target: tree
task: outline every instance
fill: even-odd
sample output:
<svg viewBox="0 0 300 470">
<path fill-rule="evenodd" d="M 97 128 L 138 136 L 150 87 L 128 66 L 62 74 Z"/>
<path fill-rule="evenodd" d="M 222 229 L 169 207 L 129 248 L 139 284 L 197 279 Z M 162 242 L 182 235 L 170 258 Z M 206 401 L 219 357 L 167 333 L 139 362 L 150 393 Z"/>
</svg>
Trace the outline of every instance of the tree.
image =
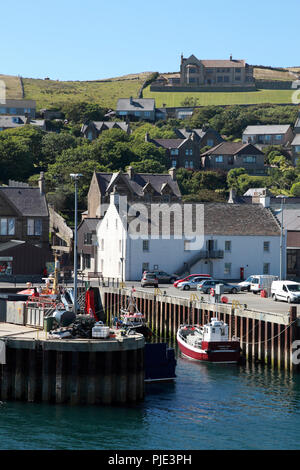
<svg viewBox="0 0 300 470">
<path fill-rule="evenodd" d="M 290 191 L 292 195 L 296 197 L 300 197 L 300 182 L 297 182 L 293 184 L 291 188 L 291 191 Z"/>
<path fill-rule="evenodd" d="M 241 175 L 246 174 L 246 170 L 243 168 L 234 168 L 229 171 L 227 175 L 227 183 L 228 187 L 237 190 L 235 191 L 239 191 L 239 186 L 238 177 Z"/>
<path fill-rule="evenodd" d="M 75 148 L 79 144 L 80 140 L 69 134 L 64 132 L 59 134 L 55 133 L 48 133 L 43 136 L 42 141 L 41 157 L 40 166 L 46 171 L 47 165 L 55 163 L 56 158 L 61 154 L 63 150 L 66 150 L 70 148 Z"/>
</svg>

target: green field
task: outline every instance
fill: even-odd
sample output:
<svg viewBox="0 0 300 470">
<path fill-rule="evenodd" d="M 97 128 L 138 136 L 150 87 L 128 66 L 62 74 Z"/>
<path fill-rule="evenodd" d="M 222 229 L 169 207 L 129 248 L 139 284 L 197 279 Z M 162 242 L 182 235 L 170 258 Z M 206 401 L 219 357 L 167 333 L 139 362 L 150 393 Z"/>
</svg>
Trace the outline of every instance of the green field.
<svg viewBox="0 0 300 470">
<path fill-rule="evenodd" d="M 162 107 L 164 103 L 168 107 L 176 107 L 181 106 L 185 98 L 195 98 L 198 100 L 197 105 L 201 106 L 218 105 L 260 104 L 264 103 L 277 104 L 287 104 L 292 103 L 292 94 L 294 90 L 261 90 L 249 92 L 151 92 L 148 86 L 143 92 L 143 98 L 154 98 L 157 107 Z"/>
<path fill-rule="evenodd" d="M 23 78 L 24 91 L 26 99 L 31 99 L 36 100 L 37 105 L 37 109 L 55 107 L 67 102 L 74 101 L 80 101 L 93 102 L 105 107 L 115 109 L 118 98 L 126 98 L 131 96 L 136 97 L 144 81 L 150 73 L 145 73 L 116 78 L 108 80 L 98 81 L 61 81 L 37 79 Z"/>
</svg>

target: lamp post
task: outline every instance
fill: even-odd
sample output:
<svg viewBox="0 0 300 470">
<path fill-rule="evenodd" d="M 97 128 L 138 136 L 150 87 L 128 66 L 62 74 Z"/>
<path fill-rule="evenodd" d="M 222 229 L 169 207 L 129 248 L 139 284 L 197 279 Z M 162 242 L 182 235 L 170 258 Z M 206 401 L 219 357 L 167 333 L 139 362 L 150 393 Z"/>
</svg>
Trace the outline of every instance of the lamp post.
<svg viewBox="0 0 300 470">
<path fill-rule="evenodd" d="M 275 197 L 282 199 L 281 200 L 281 227 L 280 246 L 280 280 L 284 279 L 283 278 L 283 207 L 285 198 L 289 196 L 280 195 Z"/>
<path fill-rule="evenodd" d="M 73 310 L 76 315 L 77 313 L 77 260 L 77 228 L 78 224 L 77 207 L 78 203 L 77 198 L 77 192 L 78 182 L 79 178 L 83 175 L 78 173 L 79 174 L 70 174 L 70 177 L 74 180 L 75 186 L 75 203 L 74 201 L 75 207 L 74 228 L 74 289 L 74 301 Z"/>
</svg>

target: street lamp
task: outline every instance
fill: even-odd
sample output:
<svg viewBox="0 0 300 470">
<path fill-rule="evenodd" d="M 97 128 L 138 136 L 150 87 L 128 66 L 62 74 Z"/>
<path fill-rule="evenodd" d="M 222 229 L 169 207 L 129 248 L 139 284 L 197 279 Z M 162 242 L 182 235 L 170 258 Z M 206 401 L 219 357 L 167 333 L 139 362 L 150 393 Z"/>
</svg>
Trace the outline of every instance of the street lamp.
<svg viewBox="0 0 300 470">
<path fill-rule="evenodd" d="M 77 209 L 78 202 L 77 201 L 77 190 L 78 182 L 79 178 L 84 175 L 78 173 L 73 175 L 73 173 L 69 176 L 74 180 L 75 186 L 75 210 L 74 231 L 74 301 L 73 310 L 76 315 L 77 313 L 77 261 L 77 228 L 78 224 Z"/>
<path fill-rule="evenodd" d="M 283 206 L 285 199 L 289 196 L 279 195 L 275 197 L 282 199 L 281 200 L 281 210 L 280 208 L 281 214 L 281 227 L 280 246 L 280 280 L 282 280 L 283 276 L 283 234 Z"/>
</svg>

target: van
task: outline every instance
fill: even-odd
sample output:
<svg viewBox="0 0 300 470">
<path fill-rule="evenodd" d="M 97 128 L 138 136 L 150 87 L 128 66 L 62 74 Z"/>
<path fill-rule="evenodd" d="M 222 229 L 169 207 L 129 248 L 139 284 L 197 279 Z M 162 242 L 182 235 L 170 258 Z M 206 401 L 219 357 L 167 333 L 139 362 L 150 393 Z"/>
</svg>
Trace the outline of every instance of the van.
<svg viewBox="0 0 300 470">
<path fill-rule="evenodd" d="M 278 280 L 278 276 L 270 275 L 253 275 L 252 278 L 251 282 L 250 289 L 255 295 L 263 290 L 267 290 L 269 295 L 270 294 L 272 282 Z"/>
<path fill-rule="evenodd" d="M 300 283 L 292 281 L 273 281 L 271 288 L 271 294 L 274 301 L 280 300 L 285 301 L 289 303 L 295 303 L 300 301 Z"/>
</svg>

